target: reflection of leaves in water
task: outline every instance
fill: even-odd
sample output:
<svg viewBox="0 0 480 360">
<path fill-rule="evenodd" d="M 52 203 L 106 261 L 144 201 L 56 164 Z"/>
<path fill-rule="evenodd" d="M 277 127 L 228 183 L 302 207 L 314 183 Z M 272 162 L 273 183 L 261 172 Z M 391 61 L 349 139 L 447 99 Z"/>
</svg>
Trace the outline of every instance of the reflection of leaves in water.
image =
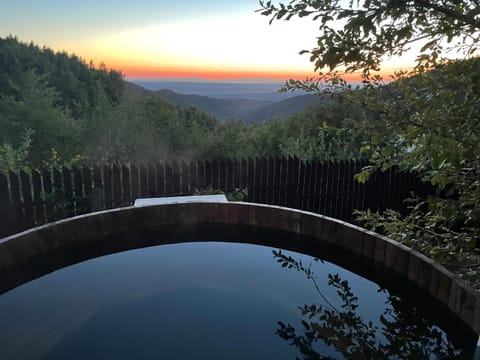
<svg viewBox="0 0 480 360">
<path fill-rule="evenodd" d="M 401 301 L 399 297 L 388 294 L 387 306 L 384 312 L 380 317 L 381 329 L 370 321 L 366 322 L 357 312 L 358 304 L 358 299 L 350 288 L 348 281 L 344 280 L 337 274 L 328 274 L 328 285 L 336 289 L 337 307 L 323 294 L 316 281 L 316 277 L 311 268 L 312 263 L 306 268 L 301 261 L 274 250 L 274 257 L 284 268 L 296 270 L 305 274 L 307 279 L 311 280 L 321 298 L 321 303 L 301 306 L 299 309 L 303 317 L 302 328 L 298 330 L 290 324 L 278 322 L 277 334 L 300 351 L 303 359 L 333 359 L 337 358 L 322 355 L 316 350 L 322 342 L 338 354 L 349 359 L 430 359 L 434 358 L 441 359 L 459 358 L 461 354 L 439 329 L 418 313 L 416 309 Z"/>
</svg>

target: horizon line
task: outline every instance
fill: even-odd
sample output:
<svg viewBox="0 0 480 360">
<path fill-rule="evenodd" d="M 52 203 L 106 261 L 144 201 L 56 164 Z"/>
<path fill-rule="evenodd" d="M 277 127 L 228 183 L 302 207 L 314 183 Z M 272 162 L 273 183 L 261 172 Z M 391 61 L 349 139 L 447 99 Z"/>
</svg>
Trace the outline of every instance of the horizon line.
<svg viewBox="0 0 480 360">
<path fill-rule="evenodd" d="M 289 79 L 262 78 L 237 78 L 215 79 L 207 78 L 191 77 L 193 78 L 179 77 L 125 77 L 125 80 L 133 82 L 137 81 L 146 82 L 179 82 L 202 83 L 248 83 L 252 84 L 257 83 L 269 83 L 276 84 L 283 83 Z"/>
<path fill-rule="evenodd" d="M 318 74 L 295 73 L 273 72 L 269 73 L 259 72 L 228 71 L 214 72 L 209 71 L 192 73 L 168 72 L 153 72 L 149 71 L 131 72 L 119 69 L 126 81 L 160 81 L 183 82 L 217 82 L 227 83 L 232 82 L 237 83 L 241 82 L 246 83 L 283 83 L 291 79 L 300 81 L 318 78 Z M 341 77 L 350 82 L 361 82 L 361 74 L 354 73 L 352 74 L 345 74 Z"/>
</svg>

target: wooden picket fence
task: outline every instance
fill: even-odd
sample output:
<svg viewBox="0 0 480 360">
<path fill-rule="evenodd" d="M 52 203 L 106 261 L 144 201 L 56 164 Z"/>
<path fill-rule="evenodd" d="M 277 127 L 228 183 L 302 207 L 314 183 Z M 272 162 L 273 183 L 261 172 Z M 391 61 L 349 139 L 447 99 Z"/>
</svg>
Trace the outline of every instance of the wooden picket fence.
<svg viewBox="0 0 480 360">
<path fill-rule="evenodd" d="M 359 184 L 353 178 L 367 163 L 359 161 L 336 162 L 302 161 L 296 158 L 258 158 L 252 159 L 212 160 L 193 161 L 188 163 L 176 161 L 139 164 L 108 165 L 88 167 L 59 168 L 0 173 L 0 238 L 35 226 L 60 219 L 94 211 L 132 205 L 136 198 L 201 194 L 217 192 L 231 193 L 245 201 L 285 206 L 320 213 L 351 222 L 353 209 L 380 211 L 388 208 L 405 211 L 407 206 L 403 201 L 412 191 L 421 196 L 431 193 L 432 189 L 418 180 L 415 174 L 390 169 L 385 172 L 376 172 L 366 184 Z"/>
</svg>

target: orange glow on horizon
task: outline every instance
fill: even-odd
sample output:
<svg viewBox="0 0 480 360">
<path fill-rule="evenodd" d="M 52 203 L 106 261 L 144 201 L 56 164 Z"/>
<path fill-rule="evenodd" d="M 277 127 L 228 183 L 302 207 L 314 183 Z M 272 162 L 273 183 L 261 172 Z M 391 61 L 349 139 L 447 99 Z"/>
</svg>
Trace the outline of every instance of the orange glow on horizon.
<svg viewBox="0 0 480 360">
<path fill-rule="evenodd" d="M 118 68 L 127 79 L 153 79 L 157 78 L 180 79 L 201 79 L 213 81 L 220 81 L 233 80 L 235 81 L 260 79 L 265 80 L 279 80 L 283 81 L 289 79 L 304 80 L 307 78 L 315 78 L 316 74 L 307 72 L 297 71 L 293 71 L 239 70 L 227 70 L 195 69 L 154 68 L 132 67 L 119 67 Z M 361 81 L 360 74 L 348 74 L 343 76 L 344 80 L 355 82 Z"/>
<path fill-rule="evenodd" d="M 257 79 L 262 79 L 283 80 L 291 78 L 302 79 L 312 75 L 305 72 L 292 72 L 252 70 L 208 69 L 195 68 L 191 69 L 179 68 L 160 68 L 120 67 L 122 72 L 126 78 L 144 78 L 146 79 L 161 78 L 186 79 L 193 78 L 218 81 L 227 80 Z"/>
</svg>

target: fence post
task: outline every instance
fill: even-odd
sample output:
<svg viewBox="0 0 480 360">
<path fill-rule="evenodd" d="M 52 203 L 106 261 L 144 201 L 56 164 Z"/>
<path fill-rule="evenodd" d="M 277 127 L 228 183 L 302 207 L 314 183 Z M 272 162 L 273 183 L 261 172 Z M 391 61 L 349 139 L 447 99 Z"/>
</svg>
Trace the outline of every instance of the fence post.
<svg viewBox="0 0 480 360">
<path fill-rule="evenodd" d="M 298 191 L 298 197 L 297 208 L 301 210 L 305 209 L 304 208 L 305 193 L 306 167 L 306 162 L 303 160 L 300 161 L 299 170 L 299 175 L 298 180 L 299 184 Z"/>
<path fill-rule="evenodd" d="M 5 236 L 13 232 L 13 220 L 12 215 L 13 217 L 12 211 L 13 209 L 11 205 L 10 200 L 8 188 L 8 179 L 4 174 L 0 173 L 0 237 Z"/>
<path fill-rule="evenodd" d="M 175 161 L 172 162 L 173 175 L 172 179 L 173 185 L 173 194 L 175 195 L 179 195 L 181 191 L 181 186 L 180 182 L 181 180 L 180 173 L 180 169 L 179 164 Z"/>
<path fill-rule="evenodd" d="M 292 158 L 288 158 L 287 174 L 286 201 L 286 206 L 294 208 L 298 208 L 298 203 L 299 195 L 298 197 L 299 189 L 298 183 L 299 163 L 299 159 L 296 157 Z"/>
<path fill-rule="evenodd" d="M 311 162 L 310 174 L 309 187 L 310 188 L 309 193 L 309 199 L 308 210 L 312 212 L 319 211 L 320 195 L 321 195 L 320 190 L 319 175 L 318 177 L 319 172 L 319 168 L 321 165 L 317 159 Z"/>
<path fill-rule="evenodd" d="M 264 159 L 259 158 L 255 158 L 255 179 L 254 181 L 256 185 L 255 200 L 257 202 L 261 203 L 265 203 L 265 188 L 266 184 L 265 180 L 265 176 L 264 172 L 266 163 L 265 164 Z"/>
<path fill-rule="evenodd" d="M 143 164 L 140 164 L 139 168 L 140 170 L 140 197 L 144 198 L 149 196 L 148 181 L 147 167 Z"/>
<path fill-rule="evenodd" d="M 181 192 L 183 195 L 191 193 L 190 192 L 190 184 L 192 175 L 189 172 L 189 167 L 186 163 L 182 161 L 180 166 L 181 172 Z"/>
<path fill-rule="evenodd" d="M 222 191 L 222 192 L 226 192 L 227 184 L 227 170 L 226 161 L 223 159 L 219 159 L 218 161 L 217 159 L 218 167 L 218 177 L 219 175 L 218 189 Z"/>
<path fill-rule="evenodd" d="M 105 209 L 109 209 L 113 208 L 113 197 L 112 176 L 112 170 L 110 165 L 104 165 L 103 168 L 103 191 L 105 199 L 105 204 L 104 202 Z"/>
<path fill-rule="evenodd" d="M 205 187 L 209 188 L 213 187 L 212 168 L 212 161 L 208 160 L 206 160 L 205 163 L 205 184 L 204 182 Z"/>
<path fill-rule="evenodd" d="M 81 214 L 86 212 L 87 210 L 88 209 L 84 209 L 84 200 L 83 185 L 82 180 L 81 173 L 79 169 L 75 167 L 72 168 L 73 177 L 73 181 L 74 189 L 73 193 L 74 205 L 74 211 L 75 215 Z"/>
<path fill-rule="evenodd" d="M 101 168 L 98 166 L 94 166 L 93 171 L 93 175 L 94 187 L 91 194 L 92 198 L 92 207 L 93 211 L 97 211 L 104 210 L 103 194 L 102 175 Z"/>
<path fill-rule="evenodd" d="M 339 200 L 340 202 L 339 196 L 342 189 L 341 190 L 341 185 L 339 175 L 339 171 L 341 167 L 341 163 L 339 161 L 335 160 L 333 162 L 333 168 L 331 168 L 332 178 L 332 185 L 331 212 L 331 216 L 334 217 L 338 218 L 339 215 L 338 210 Z"/>
<path fill-rule="evenodd" d="M 174 193 L 173 184 L 173 170 L 171 165 L 167 162 L 166 164 L 165 162 L 165 182 L 166 186 L 165 191 L 165 195 L 171 195 Z"/>
<path fill-rule="evenodd" d="M 18 175 L 12 171 L 9 171 L 9 177 L 11 194 L 12 216 L 13 216 L 12 220 L 13 229 L 15 232 L 24 229 L 24 221 L 22 211 L 22 207 L 19 182 Z"/>
<path fill-rule="evenodd" d="M 247 177 L 246 186 L 248 190 L 248 196 L 247 198 L 249 202 L 255 202 L 256 196 L 255 191 L 256 193 L 255 174 L 255 160 L 250 158 L 248 159 L 247 168 Z"/>
<path fill-rule="evenodd" d="M 53 201 L 53 196 L 55 196 L 52 181 L 52 177 L 51 171 L 47 169 L 43 169 L 41 173 L 43 185 L 43 200 L 45 204 L 45 209 L 46 215 L 45 222 L 52 222 L 55 217 L 55 207 Z"/>
<path fill-rule="evenodd" d="M 131 196 L 130 183 L 130 171 L 128 167 L 124 165 L 123 164 L 121 169 L 122 183 L 122 204 L 123 206 L 127 206 L 131 204 L 132 200 Z"/>
<path fill-rule="evenodd" d="M 84 184 L 84 193 L 85 199 L 83 203 L 87 212 L 92 211 L 93 206 L 91 200 L 92 200 L 91 196 L 92 192 L 92 174 L 91 169 L 83 165 L 82 169 Z"/>
<path fill-rule="evenodd" d="M 71 174 L 70 170 L 64 167 L 62 169 L 62 173 L 64 189 L 64 196 L 65 212 L 64 216 L 66 217 L 70 217 L 74 215 L 74 209 L 73 190 Z"/>
<path fill-rule="evenodd" d="M 193 194 L 198 188 L 198 183 L 199 183 L 196 162 L 190 160 L 189 165 L 189 192 Z"/>
<path fill-rule="evenodd" d="M 197 162 L 197 180 L 195 190 L 199 191 L 207 186 L 206 181 L 205 162 L 200 160 L 198 161 Z"/>
<path fill-rule="evenodd" d="M 113 165 L 112 169 L 113 191 L 113 207 L 119 207 L 123 206 L 122 195 L 122 186 L 121 173 L 120 169 L 117 165 Z"/>
<path fill-rule="evenodd" d="M 269 204 L 274 204 L 275 186 L 274 188 L 275 176 L 274 178 L 275 164 L 274 159 L 270 157 L 267 158 L 266 177 L 265 185 L 266 187 L 266 202 Z"/>
<path fill-rule="evenodd" d="M 219 179 L 220 175 L 220 161 L 216 159 L 213 159 L 212 162 L 212 188 L 214 191 L 219 189 L 220 187 Z"/>
<path fill-rule="evenodd" d="M 33 201 L 31 189 L 31 183 L 29 175 L 25 171 L 21 170 L 20 172 L 21 186 L 22 195 L 23 199 L 24 217 L 24 224 L 26 228 L 33 227 L 34 223 L 34 214 Z"/>
<path fill-rule="evenodd" d="M 343 216 L 346 221 L 352 221 L 353 203 L 352 199 L 353 185 L 354 178 L 353 167 L 353 161 L 350 160 L 345 163 L 347 167 L 345 174 L 346 193 L 344 207 L 344 211 Z"/>
<path fill-rule="evenodd" d="M 39 172 L 35 170 L 31 169 L 32 178 L 33 196 L 33 203 L 35 210 L 34 216 L 35 218 L 35 224 L 39 225 L 45 223 L 44 207 L 44 203 L 42 200 L 42 194 L 41 177 Z"/>
<path fill-rule="evenodd" d="M 234 169 L 235 171 L 234 163 L 231 159 L 227 159 L 226 162 L 226 171 L 225 192 L 231 192 L 235 190 L 234 179 Z"/>
<path fill-rule="evenodd" d="M 161 196 L 165 195 L 166 191 L 165 182 L 165 173 L 164 166 L 161 162 L 156 162 L 155 166 L 156 170 L 156 175 L 157 179 L 158 195 Z"/>
<path fill-rule="evenodd" d="M 243 189 L 248 188 L 248 180 L 247 182 L 248 176 L 248 160 L 242 158 L 241 160 L 240 169 L 240 173 L 241 175 L 239 187 Z"/>
</svg>

